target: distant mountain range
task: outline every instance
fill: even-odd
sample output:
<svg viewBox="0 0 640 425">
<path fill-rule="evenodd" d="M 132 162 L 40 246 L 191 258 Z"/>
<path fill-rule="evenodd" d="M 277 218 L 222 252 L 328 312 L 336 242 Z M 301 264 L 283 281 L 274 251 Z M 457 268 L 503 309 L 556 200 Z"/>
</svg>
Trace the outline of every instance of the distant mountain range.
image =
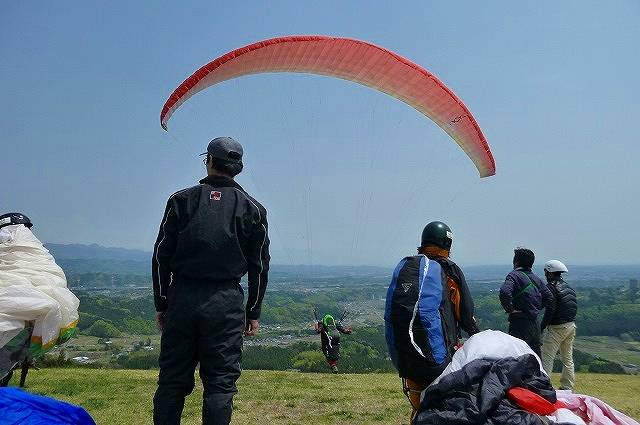
<svg viewBox="0 0 640 425">
<path fill-rule="evenodd" d="M 67 273 L 103 273 L 149 275 L 151 268 L 151 252 L 140 250 L 110 247 L 105 247 L 95 244 L 88 245 L 78 244 L 59 244 L 47 243 L 45 245 Z M 302 278 L 363 277 L 389 278 L 393 269 L 388 267 L 366 266 L 295 265 L 281 265 L 273 264 L 271 268 L 271 278 L 288 280 Z M 632 278 L 640 278 L 640 265 L 569 266 L 568 280 L 585 284 L 606 285 L 616 282 L 625 283 Z M 510 265 L 489 265 L 485 266 L 469 266 L 463 267 L 467 280 L 491 285 L 500 283 L 511 269 Z M 542 275 L 542 266 L 538 265 L 534 271 Z"/>
<path fill-rule="evenodd" d="M 97 273 L 118 274 L 150 275 L 152 253 L 140 250 L 106 247 L 96 244 L 87 245 L 81 244 L 62 244 L 46 243 L 45 246 L 67 274 Z"/>
<path fill-rule="evenodd" d="M 46 243 L 45 246 L 57 260 L 70 259 L 90 259 L 113 260 L 142 261 L 150 261 L 152 253 L 147 251 L 112 247 L 106 247 L 96 244 L 87 245 L 81 244 L 64 244 Z"/>
<path fill-rule="evenodd" d="M 146 251 L 113 247 L 106 247 L 96 244 L 87 245 L 81 244 L 65 244 L 45 243 L 46 247 L 66 272 L 83 273 L 145 274 L 150 274 L 152 253 Z M 304 265 L 271 265 L 271 273 L 273 277 L 350 277 L 383 276 L 390 273 L 389 268 L 372 266 L 344 266 Z"/>
</svg>

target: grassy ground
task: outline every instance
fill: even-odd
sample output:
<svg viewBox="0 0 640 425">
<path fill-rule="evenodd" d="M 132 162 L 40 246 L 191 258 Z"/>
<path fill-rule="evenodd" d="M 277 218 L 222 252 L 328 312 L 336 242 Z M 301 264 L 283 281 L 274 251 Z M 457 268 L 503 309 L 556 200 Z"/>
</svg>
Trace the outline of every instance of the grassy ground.
<svg viewBox="0 0 640 425">
<path fill-rule="evenodd" d="M 306 374 L 295 372 L 245 371 L 239 383 L 239 393 L 235 400 L 233 423 L 252 424 L 407 424 L 408 404 L 401 392 L 399 379 L 393 374 L 350 375 Z M 65 400 L 82 406 L 90 412 L 98 424 L 151 424 L 151 400 L 155 387 L 157 372 L 137 370 L 63 369 L 43 369 L 30 372 L 27 382 L 29 391 Z M 618 409 L 635 418 L 640 418 L 640 406 L 636 400 L 640 391 L 640 377 L 627 375 L 578 374 L 578 392 L 590 394 L 602 399 Z M 193 394 L 188 398 L 183 416 L 183 424 L 200 424 L 201 395 L 202 387 L 198 384 Z"/>
</svg>

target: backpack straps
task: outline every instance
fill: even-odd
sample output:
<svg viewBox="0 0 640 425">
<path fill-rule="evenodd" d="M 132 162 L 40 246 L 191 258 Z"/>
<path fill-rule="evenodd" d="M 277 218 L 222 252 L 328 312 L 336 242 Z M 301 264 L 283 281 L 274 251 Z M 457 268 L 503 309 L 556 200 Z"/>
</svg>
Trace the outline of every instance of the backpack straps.
<svg viewBox="0 0 640 425">
<path fill-rule="evenodd" d="M 416 342 L 415 342 L 413 330 L 414 323 L 419 311 L 419 306 L 421 299 L 424 281 L 426 280 L 429 268 L 429 260 L 426 256 L 422 255 L 420 259 L 419 267 L 418 288 L 418 295 L 416 301 L 414 305 L 412 316 L 409 325 L 409 330 L 408 328 L 411 343 L 420 356 L 426 358 L 422 351 Z"/>
<path fill-rule="evenodd" d="M 538 288 L 538 287 L 528 274 L 522 271 L 520 271 L 529 281 L 530 283 L 526 286 L 513 297 L 513 300 L 517 299 L 517 298 L 525 293 L 532 287 Z"/>
</svg>

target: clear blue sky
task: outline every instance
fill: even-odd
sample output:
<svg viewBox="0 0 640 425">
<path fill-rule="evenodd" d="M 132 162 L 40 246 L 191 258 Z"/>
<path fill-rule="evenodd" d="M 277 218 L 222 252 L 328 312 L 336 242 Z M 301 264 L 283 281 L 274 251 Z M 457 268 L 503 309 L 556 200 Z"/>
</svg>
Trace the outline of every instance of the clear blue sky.
<svg viewBox="0 0 640 425">
<path fill-rule="evenodd" d="M 640 2 L 577 1 L 389 2 L 383 7 L 370 2 L 225 2 L 154 1 L 140 2 L 5 2 L 0 15 L 0 146 L 0 211 L 20 210 L 32 217 L 43 241 L 89 243 L 151 250 L 166 199 L 175 190 L 194 184 L 204 171 L 198 155 L 211 137 L 229 134 L 245 144 L 246 170 L 238 180 L 269 209 L 274 263 L 390 265 L 415 249 L 422 226 L 433 218 L 448 222 L 454 231 L 454 258 L 462 264 L 509 263 L 514 245 L 531 246 L 542 259 L 556 257 L 572 264 L 638 263 L 640 259 L 640 177 L 638 123 L 640 115 Z M 171 118 L 168 135 L 160 128 L 158 115 L 166 98 L 179 83 L 201 65 L 227 51 L 261 39 L 288 34 L 323 34 L 360 38 L 394 50 L 434 72 L 461 97 L 479 121 L 497 160 L 497 176 L 480 180 L 472 163 L 437 126 L 403 103 L 375 91 L 344 81 L 305 75 L 259 75 L 224 83 L 194 97 Z"/>
</svg>

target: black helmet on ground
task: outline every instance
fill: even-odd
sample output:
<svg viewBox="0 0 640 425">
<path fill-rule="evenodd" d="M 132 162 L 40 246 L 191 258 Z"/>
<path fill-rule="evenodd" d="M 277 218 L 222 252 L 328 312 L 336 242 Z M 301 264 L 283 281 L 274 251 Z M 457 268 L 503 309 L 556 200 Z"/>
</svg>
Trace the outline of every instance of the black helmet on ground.
<svg viewBox="0 0 640 425">
<path fill-rule="evenodd" d="M 23 224 L 26 228 L 31 228 L 33 225 L 30 219 L 26 215 L 16 212 L 11 213 L 7 213 L 0 216 L 0 228 L 11 225 Z"/>
<path fill-rule="evenodd" d="M 428 223 L 423 230 L 421 240 L 421 247 L 432 245 L 448 250 L 451 248 L 452 240 L 452 233 L 450 228 L 445 223 L 438 221 Z"/>
</svg>

